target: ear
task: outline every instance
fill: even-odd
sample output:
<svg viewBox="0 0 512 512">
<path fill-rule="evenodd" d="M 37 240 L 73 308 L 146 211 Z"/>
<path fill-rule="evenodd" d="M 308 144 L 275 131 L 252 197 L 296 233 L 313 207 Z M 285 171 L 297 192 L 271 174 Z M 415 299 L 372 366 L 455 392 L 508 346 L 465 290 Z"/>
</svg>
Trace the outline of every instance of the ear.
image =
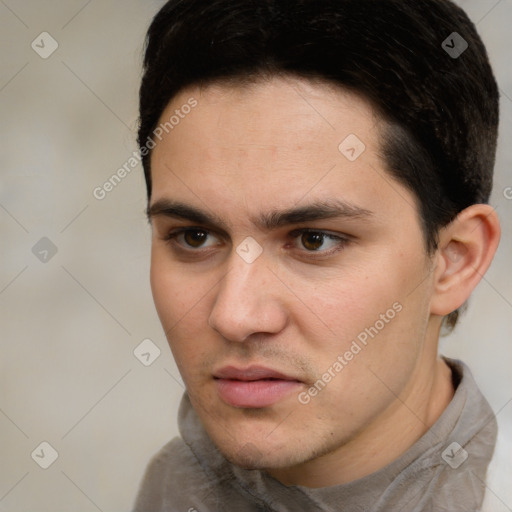
<svg viewBox="0 0 512 512">
<path fill-rule="evenodd" d="M 434 258 L 435 266 L 432 298 L 431 299 L 431 314 L 445 316 L 458 308 L 467 300 L 474 289 L 487 270 L 498 247 L 501 231 L 498 217 L 495 211 L 489 204 L 475 204 L 465 209 L 448 225 L 440 230 L 438 249 Z"/>
</svg>

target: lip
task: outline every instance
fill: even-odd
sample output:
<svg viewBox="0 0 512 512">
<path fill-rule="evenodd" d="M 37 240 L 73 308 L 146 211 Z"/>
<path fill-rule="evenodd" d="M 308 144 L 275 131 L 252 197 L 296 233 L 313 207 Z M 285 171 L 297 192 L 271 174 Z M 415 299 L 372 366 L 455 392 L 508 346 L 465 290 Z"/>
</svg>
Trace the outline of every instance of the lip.
<svg viewBox="0 0 512 512">
<path fill-rule="evenodd" d="M 262 366 L 253 365 L 244 369 L 231 366 L 226 366 L 213 373 L 215 378 L 224 379 L 228 379 L 244 381 L 251 381 L 267 379 L 275 379 L 293 381 L 300 381 L 296 377 L 285 374 L 273 369 Z"/>
<path fill-rule="evenodd" d="M 299 379 L 273 369 L 261 366 L 251 366 L 247 368 L 239 368 L 227 365 L 214 373 L 214 379 L 220 398 L 229 405 L 240 408 L 261 408 L 273 405 L 284 398 L 303 384 Z"/>
</svg>

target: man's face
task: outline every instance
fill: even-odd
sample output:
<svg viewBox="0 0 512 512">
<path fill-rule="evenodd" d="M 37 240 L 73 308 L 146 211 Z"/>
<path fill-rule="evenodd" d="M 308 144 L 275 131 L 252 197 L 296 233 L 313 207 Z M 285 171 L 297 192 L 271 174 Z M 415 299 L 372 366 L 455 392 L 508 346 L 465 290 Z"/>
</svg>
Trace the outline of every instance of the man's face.
<svg viewBox="0 0 512 512">
<path fill-rule="evenodd" d="M 350 445 L 393 415 L 399 404 L 420 393 L 419 368 L 435 356 L 435 337 L 430 322 L 431 275 L 414 195 L 388 174 L 378 153 L 380 126 L 369 105 L 356 96 L 319 84 L 288 78 L 248 86 L 220 85 L 188 89 L 174 98 L 160 119 L 165 122 L 179 109 L 179 122 L 158 142 L 152 156 L 153 189 L 150 207 L 153 229 L 151 283 L 157 310 L 192 403 L 211 438 L 228 459 L 244 467 L 271 468 L 292 467 Z M 192 96 L 198 103 L 193 109 L 181 108 Z"/>
</svg>

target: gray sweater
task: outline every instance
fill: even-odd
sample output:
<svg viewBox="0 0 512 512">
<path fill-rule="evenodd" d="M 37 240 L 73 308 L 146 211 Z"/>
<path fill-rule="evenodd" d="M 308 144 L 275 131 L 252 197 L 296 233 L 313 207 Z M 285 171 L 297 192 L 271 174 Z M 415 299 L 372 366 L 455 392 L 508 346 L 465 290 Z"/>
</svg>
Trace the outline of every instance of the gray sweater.
<svg viewBox="0 0 512 512">
<path fill-rule="evenodd" d="M 456 390 L 452 401 L 435 424 L 398 459 L 372 474 L 346 484 L 314 489 L 298 486 L 285 486 L 263 471 L 243 469 L 232 464 L 223 457 L 207 435 L 186 394 L 182 398 L 178 420 L 181 437 L 173 439 L 154 456 L 147 469 L 137 497 L 134 512 L 254 512 L 258 511 L 293 512 L 335 512 L 476 512 L 480 510 L 484 494 L 487 467 L 492 456 L 496 440 L 497 425 L 493 411 L 479 390 L 468 368 L 461 361 L 445 359 L 452 369 Z"/>
</svg>

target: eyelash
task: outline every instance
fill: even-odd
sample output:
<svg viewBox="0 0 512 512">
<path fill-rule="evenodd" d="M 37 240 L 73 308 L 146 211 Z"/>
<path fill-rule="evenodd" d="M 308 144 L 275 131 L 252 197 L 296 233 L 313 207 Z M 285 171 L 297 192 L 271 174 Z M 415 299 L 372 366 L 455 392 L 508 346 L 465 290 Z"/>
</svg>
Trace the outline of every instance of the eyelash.
<svg viewBox="0 0 512 512">
<path fill-rule="evenodd" d="M 300 228 L 290 232 L 288 236 L 294 240 L 307 233 L 312 233 L 322 235 L 326 239 L 337 241 L 337 246 L 328 250 L 309 250 L 305 249 L 299 250 L 312 258 L 319 257 L 327 257 L 332 255 L 343 249 L 352 240 L 347 236 L 335 235 L 327 231 L 308 228 Z M 177 237 L 188 232 L 202 232 L 210 235 L 211 233 L 206 229 L 199 227 L 187 227 L 185 228 L 180 228 L 170 232 L 164 237 L 164 241 L 185 253 L 198 255 L 212 248 L 210 247 L 193 249 L 194 248 L 186 248 L 176 241 Z"/>
</svg>

